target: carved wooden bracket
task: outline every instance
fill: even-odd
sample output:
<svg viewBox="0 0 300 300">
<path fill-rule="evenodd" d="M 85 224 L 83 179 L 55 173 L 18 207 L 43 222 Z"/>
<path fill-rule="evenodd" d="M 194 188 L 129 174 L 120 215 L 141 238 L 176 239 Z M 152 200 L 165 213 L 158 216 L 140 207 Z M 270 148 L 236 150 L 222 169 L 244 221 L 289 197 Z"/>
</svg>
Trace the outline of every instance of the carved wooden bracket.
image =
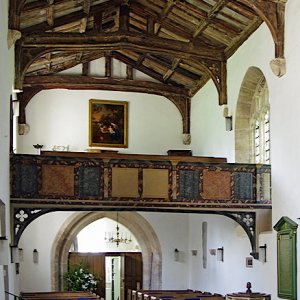
<svg viewBox="0 0 300 300">
<path fill-rule="evenodd" d="M 288 0 L 242 0 L 245 4 L 253 9 L 266 23 L 272 35 L 275 45 L 275 58 L 284 58 L 284 38 L 285 16 L 285 5 Z"/>
<path fill-rule="evenodd" d="M 222 105 L 227 104 L 227 61 L 219 61 L 205 60 L 201 60 L 201 65 L 205 66 L 206 70 L 210 75 L 218 91 L 219 97 L 219 105 Z"/>
<path fill-rule="evenodd" d="M 176 106 L 180 112 L 182 117 L 183 125 L 183 134 L 190 134 L 190 118 L 191 102 L 191 98 L 187 96 L 183 95 L 179 95 L 181 96 L 169 96 L 168 99 L 172 101 Z"/>
<path fill-rule="evenodd" d="M 24 91 L 18 95 L 18 99 L 20 103 L 20 112 L 18 122 L 19 120 L 19 124 L 26 124 L 26 114 L 25 109 L 27 105 L 30 101 L 34 95 L 35 95 L 43 89 L 43 87 L 41 86 L 36 86 L 34 87 L 26 87 L 22 90 Z"/>
<path fill-rule="evenodd" d="M 15 65 L 15 88 L 20 89 L 24 88 L 23 87 L 23 81 L 27 70 L 30 65 L 35 59 L 48 52 L 52 52 L 43 47 L 31 48 L 24 48 L 17 43 L 15 51 L 15 59 L 17 63 Z"/>
</svg>

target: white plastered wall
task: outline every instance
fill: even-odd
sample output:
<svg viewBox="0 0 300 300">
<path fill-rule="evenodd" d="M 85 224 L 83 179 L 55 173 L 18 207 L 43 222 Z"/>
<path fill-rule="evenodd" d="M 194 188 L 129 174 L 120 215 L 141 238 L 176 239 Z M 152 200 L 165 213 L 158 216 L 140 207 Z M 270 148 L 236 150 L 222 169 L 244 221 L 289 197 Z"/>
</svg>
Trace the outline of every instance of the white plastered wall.
<svg viewBox="0 0 300 300">
<path fill-rule="evenodd" d="M 36 153 L 33 145 L 38 143 L 44 145 L 43 150 L 51 150 L 54 145 L 69 145 L 71 151 L 84 151 L 89 148 L 88 133 L 88 107 L 89 99 L 129 101 L 129 105 L 128 148 L 118 150 L 123 153 L 164 154 L 170 149 L 180 149 L 184 148 L 182 141 L 182 130 L 181 115 L 173 103 L 165 98 L 160 96 L 146 94 L 103 91 L 80 91 L 58 90 L 47 90 L 39 93 L 31 100 L 26 109 L 26 120 L 30 127 L 29 135 L 19 136 L 18 141 L 18 153 Z"/>
</svg>

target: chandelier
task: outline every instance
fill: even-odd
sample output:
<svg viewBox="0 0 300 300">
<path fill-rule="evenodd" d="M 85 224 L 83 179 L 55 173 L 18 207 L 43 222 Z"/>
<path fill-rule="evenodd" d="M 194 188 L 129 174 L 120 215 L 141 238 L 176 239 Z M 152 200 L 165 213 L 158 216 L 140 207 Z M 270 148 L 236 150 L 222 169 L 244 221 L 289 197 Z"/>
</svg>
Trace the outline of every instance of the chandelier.
<svg viewBox="0 0 300 300">
<path fill-rule="evenodd" d="M 116 244 L 117 248 L 119 245 L 120 244 L 129 244 L 132 242 L 131 235 L 130 235 L 128 239 L 127 234 L 126 232 L 125 236 L 121 231 L 121 234 L 119 230 L 118 217 L 118 212 L 117 214 L 117 219 L 116 232 L 105 232 L 105 235 L 104 240 L 108 243 Z"/>
</svg>

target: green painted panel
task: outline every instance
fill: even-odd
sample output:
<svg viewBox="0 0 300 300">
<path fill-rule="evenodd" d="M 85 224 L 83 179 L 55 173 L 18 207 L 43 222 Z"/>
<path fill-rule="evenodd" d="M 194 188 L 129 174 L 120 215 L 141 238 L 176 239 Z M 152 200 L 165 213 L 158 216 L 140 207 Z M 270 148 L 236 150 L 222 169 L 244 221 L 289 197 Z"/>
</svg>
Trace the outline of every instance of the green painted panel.
<svg viewBox="0 0 300 300">
<path fill-rule="evenodd" d="M 297 299 L 297 274 L 296 239 L 296 233 L 297 227 L 293 221 L 286 217 L 283 217 L 273 228 L 278 231 L 277 236 L 277 261 L 278 295 L 279 298 L 290 299 Z"/>
</svg>

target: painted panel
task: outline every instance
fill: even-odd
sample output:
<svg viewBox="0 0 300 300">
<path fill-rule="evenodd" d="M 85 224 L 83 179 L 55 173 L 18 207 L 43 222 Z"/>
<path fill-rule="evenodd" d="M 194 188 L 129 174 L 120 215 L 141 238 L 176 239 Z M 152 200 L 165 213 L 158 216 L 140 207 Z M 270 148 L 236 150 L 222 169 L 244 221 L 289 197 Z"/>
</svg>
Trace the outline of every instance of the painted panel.
<svg viewBox="0 0 300 300">
<path fill-rule="evenodd" d="M 74 167 L 72 166 L 54 165 L 56 166 L 50 165 L 42 165 L 42 187 L 40 193 L 43 195 L 53 195 L 70 196 L 74 196 Z"/>
<path fill-rule="evenodd" d="M 135 197 L 135 198 L 139 196 L 138 189 L 138 169 L 130 168 L 112 168 L 112 189 L 111 194 L 112 192 L 112 197 Z"/>
<path fill-rule="evenodd" d="M 179 180 L 180 194 L 180 198 L 191 199 L 199 199 L 200 175 L 200 171 L 188 170 L 180 170 L 179 173 Z"/>
<path fill-rule="evenodd" d="M 203 191 L 201 194 L 203 198 L 203 199 L 220 200 L 230 200 L 231 196 L 231 172 L 227 171 L 204 170 L 203 173 Z"/>
<path fill-rule="evenodd" d="M 100 168 L 98 167 L 80 167 L 78 172 L 79 174 L 79 190 L 78 192 L 80 197 L 87 196 L 99 196 L 100 194 Z"/>
<path fill-rule="evenodd" d="M 18 176 L 15 177 L 14 188 L 14 193 L 18 195 L 36 196 L 37 194 L 38 187 L 37 186 L 37 169 L 36 165 L 19 164 L 15 166 Z"/>
<path fill-rule="evenodd" d="M 143 197 L 146 198 L 157 198 L 168 199 L 169 197 L 169 192 L 168 194 L 169 189 L 168 178 L 168 170 L 164 169 L 144 169 L 143 172 Z"/>
<path fill-rule="evenodd" d="M 241 172 L 237 172 L 235 173 L 234 174 L 234 187 L 235 199 L 248 200 L 253 198 L 253 178 L 252 173 Z"/>
</svg>

